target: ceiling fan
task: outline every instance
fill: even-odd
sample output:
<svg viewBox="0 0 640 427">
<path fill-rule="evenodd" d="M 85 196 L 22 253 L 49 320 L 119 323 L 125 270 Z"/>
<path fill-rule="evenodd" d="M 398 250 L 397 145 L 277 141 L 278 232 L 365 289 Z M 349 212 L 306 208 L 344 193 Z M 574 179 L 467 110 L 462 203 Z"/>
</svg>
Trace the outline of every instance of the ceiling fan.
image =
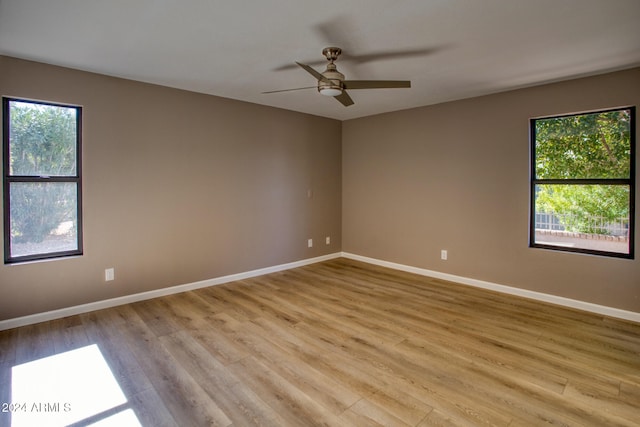
<svg viewBox="0 0 640 427">
<path fill-rule="evenodd" d="M 346 90 L 357 89 L 401 88 L 411 88 L 411 82 L 398 80 L 345 80 L 345 76 L 337 70 L 335 63 L 342 51 L 339 47 L 325 47 L 322 52 L 329 62 L 324 72 L 320 73 L 308 65 L 297 62 L 295 63 L 317 79 L 317 86 L 262 92 L 266 94 L 313 88 L 316 87 L 318 91 L 323 95 L 333 97 L 346 107 L 354 104 L 354 102 Z"/>
</svg>

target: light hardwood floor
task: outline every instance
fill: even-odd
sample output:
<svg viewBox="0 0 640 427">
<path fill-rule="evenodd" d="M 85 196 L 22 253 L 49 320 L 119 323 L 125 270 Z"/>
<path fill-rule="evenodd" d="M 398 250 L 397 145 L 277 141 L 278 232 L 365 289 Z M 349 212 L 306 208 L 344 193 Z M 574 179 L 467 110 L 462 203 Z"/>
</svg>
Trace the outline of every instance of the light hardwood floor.
<svg viewBox="0 0 640 427">
<path fill-rule="evenodd" d="M 0 402 L 11 402 L 11 368 L 17 365 L 96 343 L 127 398 L 127 404 L 143 426 L 269 425 L 274 426 L 375 426 L 486 425 L 509 426 L 569 425 L 574 426 L 640 426 L 640 324 L 624 321 L 378 267 L 341 258 L 304 267 L 222 285 L 0 332 Z M 0 412 L 0 425 L 9 425 L 10 414 Z"/>
</svg>

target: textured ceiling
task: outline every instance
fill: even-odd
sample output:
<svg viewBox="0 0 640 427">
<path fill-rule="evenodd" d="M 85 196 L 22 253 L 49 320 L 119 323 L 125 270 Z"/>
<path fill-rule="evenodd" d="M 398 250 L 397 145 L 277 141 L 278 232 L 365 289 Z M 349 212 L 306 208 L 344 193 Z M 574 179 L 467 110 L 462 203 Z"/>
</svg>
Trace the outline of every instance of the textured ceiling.
<svg viewBox="0 0 640 427">
<path fill-rule="evenodd" d="M 284 0 L 0 0 L 0 54 L 246 101 L 343 120 L 627 68 L 640 65 L 640 0 L 324 0 L 319 2 Z M 272 94 L 260 92 L 315 85 L 315 79 L 301 68 L 292 65 L 294 61 L 310 64 L 322 72 L 326 62 L 321 52 L 325 46 L 340 46 L 344 53 L 336 65 L 350 79 L 387 79 L 412 80 L 411 89 L 350 90 L 355 105 L 347 107 L 310 89 Z"/>
</svg>

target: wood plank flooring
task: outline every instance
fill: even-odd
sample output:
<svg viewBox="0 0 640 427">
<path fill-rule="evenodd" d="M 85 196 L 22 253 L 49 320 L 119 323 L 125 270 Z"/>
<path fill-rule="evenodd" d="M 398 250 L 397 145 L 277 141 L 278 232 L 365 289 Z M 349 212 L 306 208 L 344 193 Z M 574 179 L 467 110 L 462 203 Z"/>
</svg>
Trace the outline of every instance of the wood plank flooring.
<svg viewBox="0 0 640 427">
<path fill-rule="evenodd" d="M 563 425 L 570 426 L 640 426 L 640 324 L 619 320 L 388 269 L 341 258 L 304 267 L 222 285 L 0 332 L 0 402 L 11 402 L 12 367 L 96 343 L 128 401 L 123 407 L 132 409 L 142 426 L 476 426 L 480 425 L 513 426 Z M 0 425 L 11 425 L 11 413 L 0 411 Z M 96 417 L 73 424 L 78 426 L 97 421 Z"/>
</svg>

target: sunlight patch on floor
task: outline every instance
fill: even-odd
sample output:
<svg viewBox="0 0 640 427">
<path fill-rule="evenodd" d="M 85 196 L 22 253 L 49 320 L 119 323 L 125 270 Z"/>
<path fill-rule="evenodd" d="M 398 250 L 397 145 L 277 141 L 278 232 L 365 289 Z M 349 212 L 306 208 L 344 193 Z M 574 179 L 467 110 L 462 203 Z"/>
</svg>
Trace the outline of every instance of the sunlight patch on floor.
<svg viewBox="0 0 640 427">
<path fill-rule="evenodd" d="M 95 344 L 12 367 L 12 427 L 53 426 L 65 426 L 89 419 L 99 426 L 141 426 L 132 409 L 124 409 L 114 414 L 110 410 L 128 402 L 111 371 L 98 346 Z"/>
</svg>

